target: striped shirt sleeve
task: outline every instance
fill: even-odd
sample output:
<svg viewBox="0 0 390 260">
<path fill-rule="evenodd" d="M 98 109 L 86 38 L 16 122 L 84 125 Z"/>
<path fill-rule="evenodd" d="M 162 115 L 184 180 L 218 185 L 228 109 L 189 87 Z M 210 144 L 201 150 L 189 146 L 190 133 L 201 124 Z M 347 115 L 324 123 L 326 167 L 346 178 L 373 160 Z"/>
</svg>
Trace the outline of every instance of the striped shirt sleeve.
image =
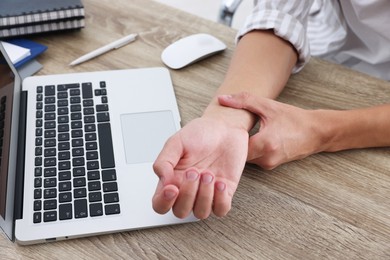
<svg viewBox="0 0 390 260">
<path fill-rule="evenodd" d="M 267 30 L 272 29 L 276 35 L 291 43 L 297 51 L 298 55 L 298 61 L 292 72 L 295 73 L 300 71 L 310 58 L 310 51 L 308 39 L 306 35 L 309 12 L 314 0 L 257 0 L 255 4 L 252 14 L 248 17 L 244 26 L 238 33 L 237 37 L 237 41 L 245 34 L 254 30 Z"/>
</svg>

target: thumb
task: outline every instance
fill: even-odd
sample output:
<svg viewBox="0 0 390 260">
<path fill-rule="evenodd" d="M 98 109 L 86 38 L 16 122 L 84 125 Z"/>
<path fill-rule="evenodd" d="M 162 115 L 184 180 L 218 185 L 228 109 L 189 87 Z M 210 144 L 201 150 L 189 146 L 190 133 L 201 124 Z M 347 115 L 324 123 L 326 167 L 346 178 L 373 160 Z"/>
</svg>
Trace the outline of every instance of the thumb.
<svg viewBox="0 0 390 260">
<path fill-rule="evenodd" d="M 164 184 L 170 183 L 174 176 L 174 169 L 181 158 L 183 151 L 183 147 L 177 133 L 175 135 L 169 138 L 165 144 L 162 150 L 155 161 L 153 165 L 153 169 L 155 173 L 160 179 L 165 180 Z"/>
<path fill-rule="evenodd" d="M 224 95 L 218 96 L 218 100 L 221 105 L 226 106 L 233 108 L 240 109 L 244 109 L 257 115 L 261 117 L 266 113 L 268 109 L 267 105 L 269 101 L 266 98 L 256 97 L 246 92 L 242 92 L 238 94 L 228 95 Z"/>
<path fill-rule="evenodd" d="M 152 204 L 153 208 L 156 212 L 160 214 L 164 214 L 170 210 L 175 202 L 179 192 L 177 185 L 175 185 L 174 170 L 176 166 L 182 155 L 182 146 L 177 134 L 168 139 L 153 165 L 153 169 L 155 173 L 159 178 L 159 181 L 152 199 Z"/>
</svg>

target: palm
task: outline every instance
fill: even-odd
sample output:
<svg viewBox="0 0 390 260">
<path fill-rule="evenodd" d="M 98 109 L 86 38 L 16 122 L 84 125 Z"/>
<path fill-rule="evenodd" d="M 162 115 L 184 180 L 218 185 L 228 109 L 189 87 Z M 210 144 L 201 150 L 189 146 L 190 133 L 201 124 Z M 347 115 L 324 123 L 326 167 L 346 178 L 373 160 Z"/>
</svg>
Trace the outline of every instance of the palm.
<svg viewBox="0 0 390 260">
<path fill-rule="evenodd" d="M 181 180 L 184 171 L 190 167 L 194 167 L 202 171 L 206 169 L 214 173 L 217 179 L 228 183 L 229 192 L 233 193 L 237 186 L 246 160 L 248 147 L 248 134 L 245 130 L 228 128 L 227 126 L 217 122 L 206 119 L 199 118 L 191 122 L 178 133 L 178 138 L 180 138 L 182 149 L 182 155 L 178 163 L 174 168 L 175 172 L 176 185 L 180 185 L 179 181 Z"/>
<path fill-rule="evenodd" d="M 172 208 L 174 213 L 178 217 L 186 217 L 192 210 L 198 218 L 206 218 L 212 210 L 217 216 L 223 216 L 229 211 L 233 195 L 236 189 L 246 161 L 248 148 L 248 133 L 243 129 L 231 127 L 221 121 L 204 118 L 198 118 L 191 122 L 168 140 L 154 164 L 154 169 L 160 180 L 153 198 L 153 207 L 156 212 L 163 214 Z"/>
</svg>

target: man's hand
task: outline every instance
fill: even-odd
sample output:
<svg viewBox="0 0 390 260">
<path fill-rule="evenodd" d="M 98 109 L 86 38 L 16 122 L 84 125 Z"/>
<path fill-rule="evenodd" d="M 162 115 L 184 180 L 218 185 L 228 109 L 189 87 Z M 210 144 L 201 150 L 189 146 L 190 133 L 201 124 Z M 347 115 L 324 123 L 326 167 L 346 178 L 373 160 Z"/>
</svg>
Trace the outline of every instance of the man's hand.
<svg viewBox="0 0 390 260">
<path fill-rule="evenodd" d="M 174 215 L 180 218 L 186 218 L 192 211 L 198 219 L 207 218 L 212 212 L 217 216 L 225 216 L 231 207 L 232 197 L 235 192 L 246 162 L 249 136 L 247 130 L 240 128 L 235 128 L 221 120 L 217 120 L 205 117 L 201 117 L 192 121 L 169 139 L 153 165 L 155 172 L 160 179 L 153 200 L 153 207 L 156 212 L 163 214 L 167 212 L 172 208 Z"/>
<path fill-rule="evenodd" d="M 265 169 L 272 169 L 284 163 L 306 157 L 310 155 L 321 151 L 321 145 L 325 142 L 322 131 L 325 127 L 319 123 L 321 122 L 320 114 L 313 110 L 306 110 L 269 99 L 254 96 L 247 93 L 242 93 L 234 95 L 225 95 L 219 96 L 218 100 L 220 104 L 228 107 L 247 110 L 257 115 L 260 120 L 260 128 L 259 132 L 249 138 L 248 162 L 256 164 Z"/>
</svg>

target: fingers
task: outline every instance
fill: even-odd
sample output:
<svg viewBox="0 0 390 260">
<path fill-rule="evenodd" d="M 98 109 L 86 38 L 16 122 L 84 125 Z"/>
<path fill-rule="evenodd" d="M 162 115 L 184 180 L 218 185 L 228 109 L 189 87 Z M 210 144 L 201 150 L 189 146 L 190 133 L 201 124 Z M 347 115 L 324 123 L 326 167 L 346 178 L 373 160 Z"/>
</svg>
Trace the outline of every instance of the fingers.
<svg viewBox="0 0 390 260">
<path fill-rule="evenodd" d="M 154 211 L 160 214 L 164 214 L 168 212 L 172 207 L 179 193 L 179 192 L 178 188 L 174 185 L 170 185 L 164 186 L 162 180 L 160 180 L 155 193 L 152 200 L 152 204 Z"/>
<path fill-rule="evenodd" d="M 270 100 L 264 98 L 258 97 L 253 96 L 245 92 L 240 93 L 232 95 L 222 95 L 218 97 L 218 100 L 221 105 L 239 109 L 244 109 L 256 114 L 262 117 L 268 110 L 268 103 Z"/>
<path fill-rule="evenodd" d="M 176 200 L 173 206 L 173 214 L 179 218 L 184 218 L 188 216 L 191 212 L 193 208 L 196 199 L 197 191 L 198 191 L 200 174 L 194 169 L 190 169 L 185 172 L 185 177 L 180 187 L 179 195 Z"/>
<path fill-rule="evenodd" d="M 228 193 L 227 185 L 223 182 L 218 180 L 215 184 L 214 200 L 213 207 L 213 211 L 216 216 L 221 217 L 225 216 L 230 210 L 231 208 L 232 198 Z"/>
<path fill-rule="evenodd" d="M 168 183 L 173 176 L 174 172 L 173 170 L 179 161 L 182 156 L 183 149 L 180 141 L 180 137 L 176 134 L 168 139 L 160 153 L 154 163 L 153 166 L 154 171 L 159 178 L 164 178 Z"/>
<path fill-rule="evenodd" d="M 201 176 L 199 188 L 196 201 L 194 207 L 194 216 L 200 219 L 204 219 L 207 218 L 210 214 L 212 210 L 213 199 L 214 189 L 214 176 L 209 172 L 204 172 Z"/>
<path fill-rule="evenodd" d="M 211 172 L 207 171 L 200 174 L 196 169 L 190 169 L 185 172 L 185 176 L 179 190 L 176 186 L 172 185 L 163 186 L 162 182 L 158 186 L 158 190 L 161 189 L 153 199 L 153 203 L 155 211 L 161 214 L 168 212 L 171 208 L 175 216 L 179 218 L 184 218 L 189 216 L 192 211 L 194 216 L 200 219 L 206 219 L 213 211 L 216 216 L 221 217 L 225 216 L 231 208 L 231 198 L 228 194 L 226 184 L 220 181 L 215 182 L 215 177 Z"/>
<path fill-rule="evenodd" d="M 174 185 L 177 181 L 174 177 L 174 168 L 177 164 L 180 159 L 182 152 L 181 145 L 176 134 L 167 141 L 159 155 L 153 165 L 154 171 L 159 178 L 160 179 L 156 188 L 156 190 L 152 200 L 152 204 L 153 208 L 156 212 L 160 214 L 164 214 L 168 212 L 172 207 L 179 193 L 178 186 Z"/>
</svg>

